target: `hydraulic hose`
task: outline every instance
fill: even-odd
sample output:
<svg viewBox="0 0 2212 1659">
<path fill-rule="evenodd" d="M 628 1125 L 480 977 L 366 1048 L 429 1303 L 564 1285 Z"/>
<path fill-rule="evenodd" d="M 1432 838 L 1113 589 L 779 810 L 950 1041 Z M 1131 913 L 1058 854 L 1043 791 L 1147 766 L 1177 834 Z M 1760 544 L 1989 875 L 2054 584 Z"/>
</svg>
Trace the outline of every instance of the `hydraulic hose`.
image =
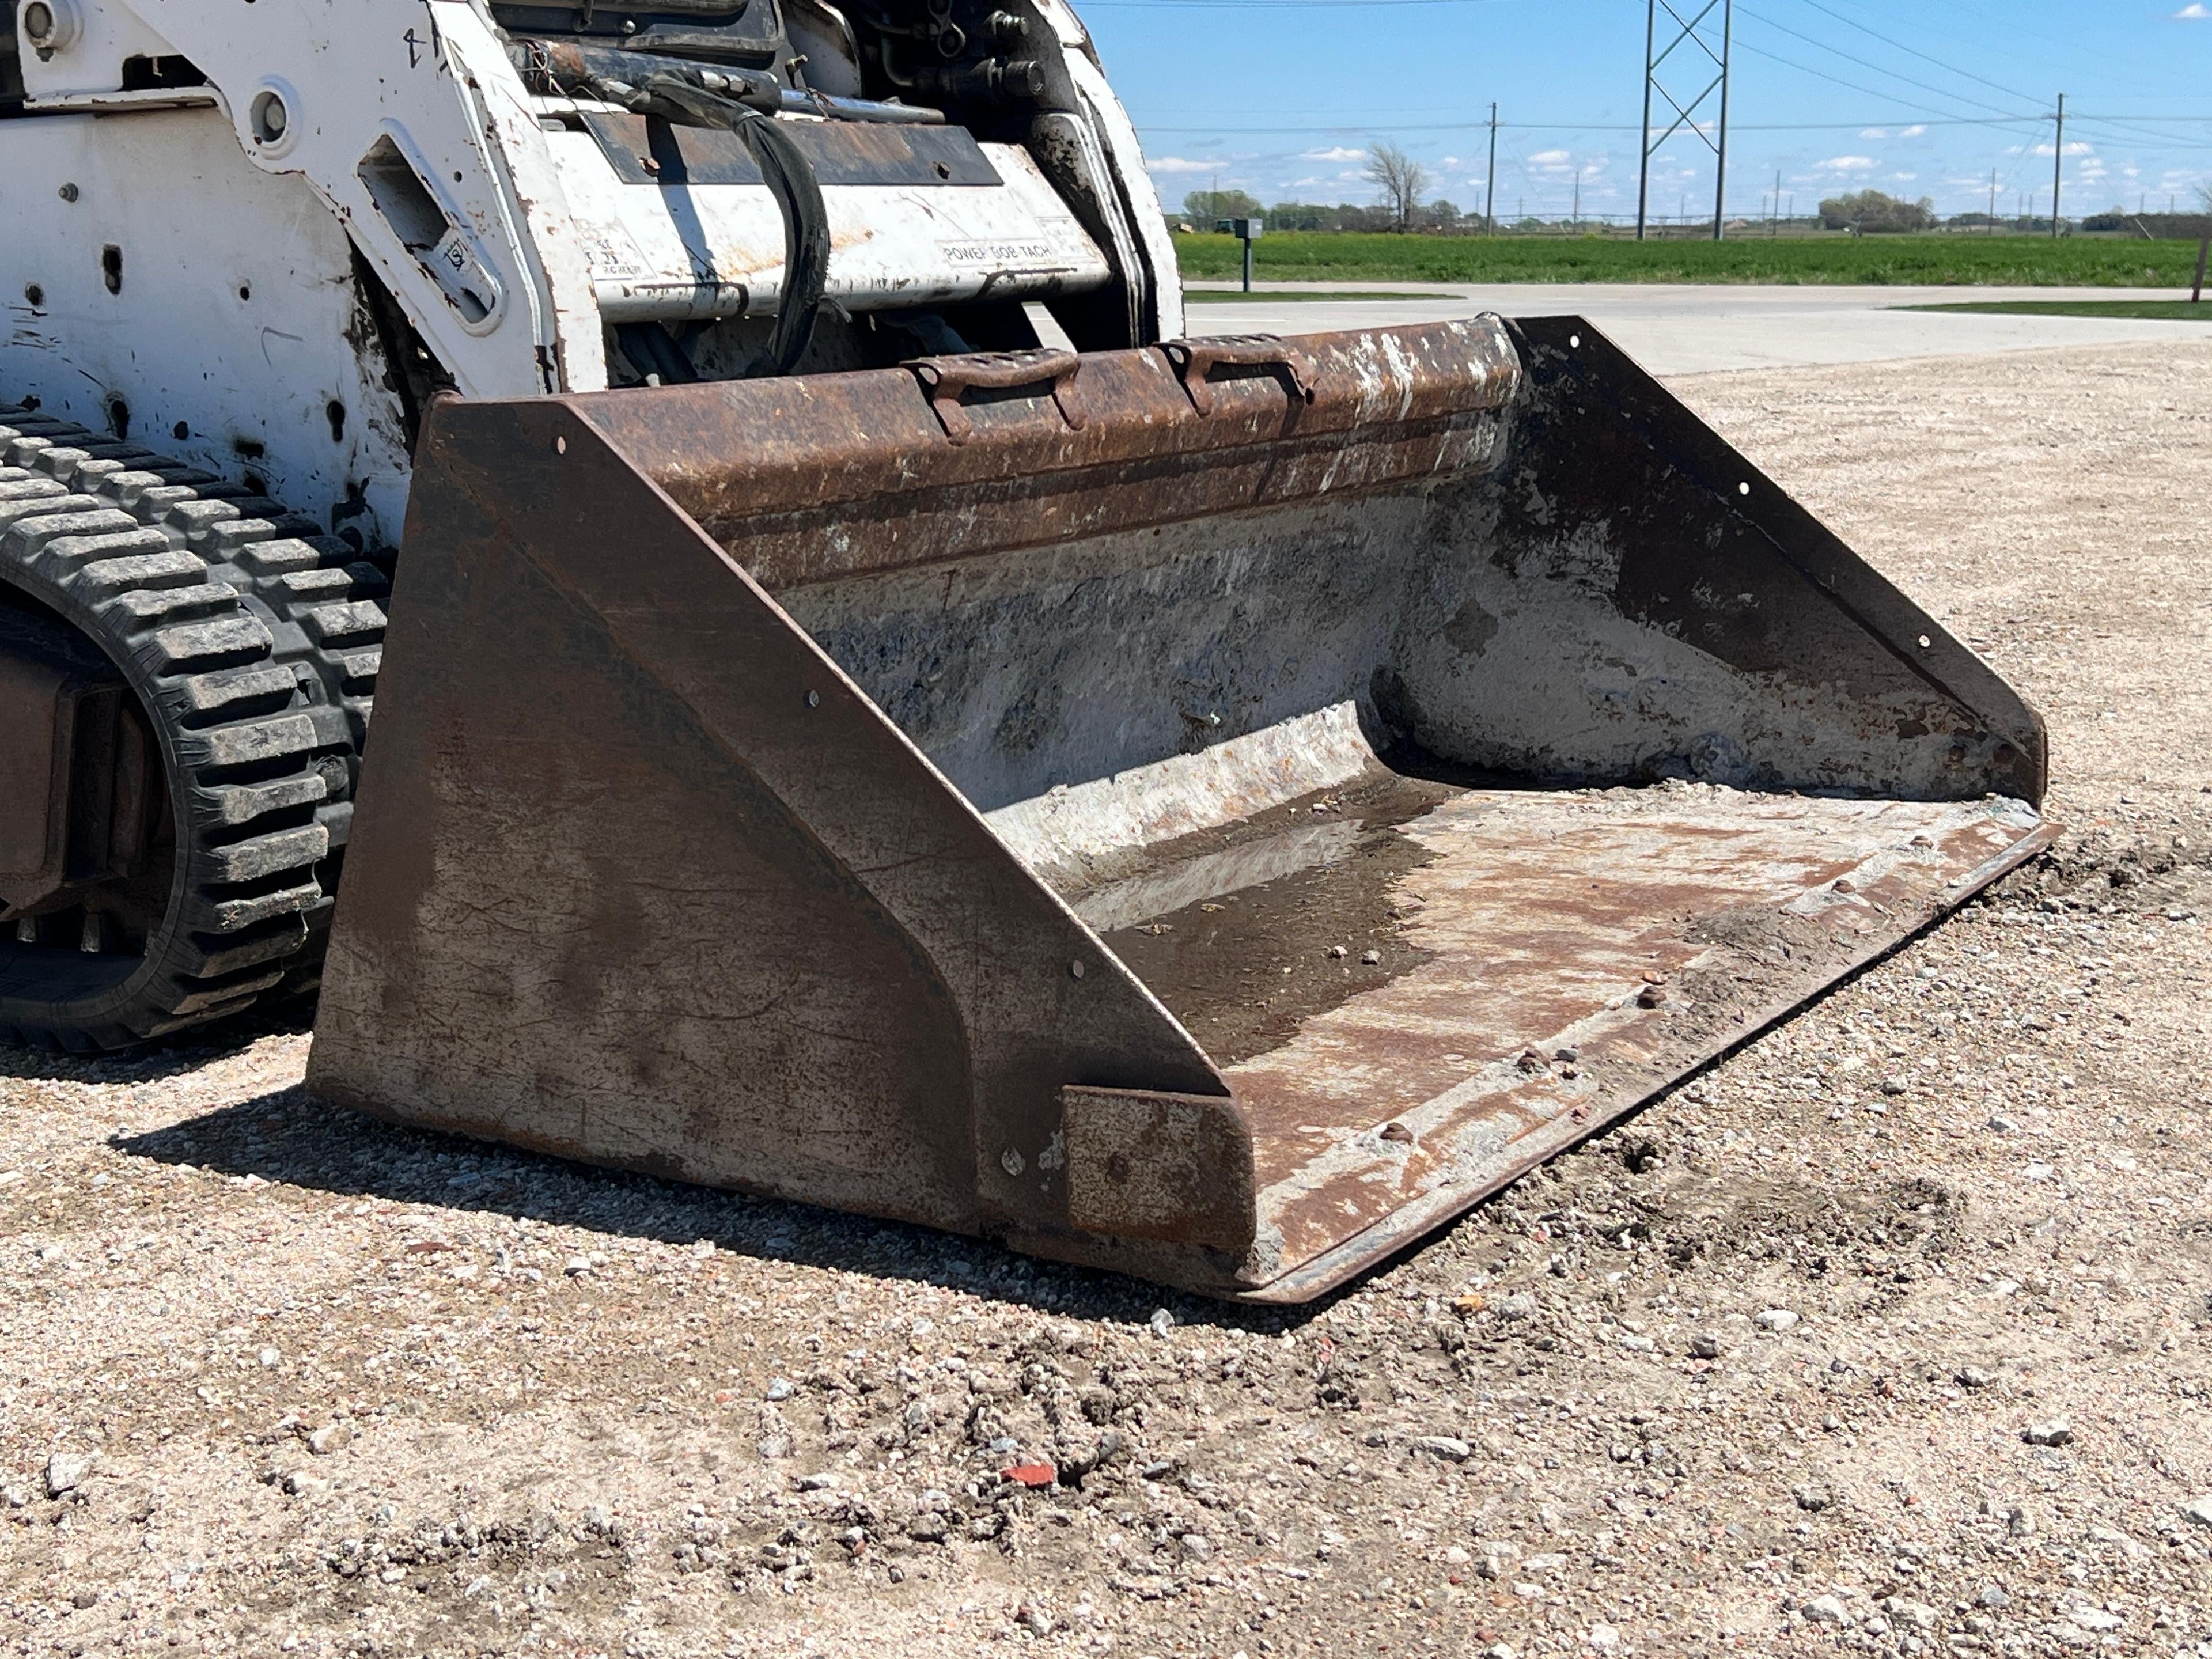
<svg viewBox="0 0 2212 1659">
<path fill-rule="evenodd" d="M 681 125 L 728 128 L 745 143 L 781 214 L 785 232 L 784 280 L 769 346 L 747 370 L 749 378 L 787 374 L 804 356 L 826 287 L 831 240 L 823 198 L 811 164 L 770 112 L 782 108 L 785 92 L 775 77 L 758 72 L 563 42 L 532 41 L 532 64 L 565 91 L 596 97 L 639 114 L 657 116 Z"/>
</svg>

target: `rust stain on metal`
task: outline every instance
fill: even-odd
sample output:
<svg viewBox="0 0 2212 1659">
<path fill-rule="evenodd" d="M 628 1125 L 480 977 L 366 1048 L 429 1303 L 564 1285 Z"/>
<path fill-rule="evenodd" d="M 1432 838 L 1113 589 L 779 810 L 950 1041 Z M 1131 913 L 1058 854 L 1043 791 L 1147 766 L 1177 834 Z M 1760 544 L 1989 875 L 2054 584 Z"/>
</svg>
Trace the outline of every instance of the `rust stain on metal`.
<svg viewBox="0 0 2212 1659">
<path fill-rule="evenodd" d="M 308 1084 L 320 1099 L 609 1164 L 915 1220 L 1223 1296 L 1299 1302 L 1387 1256 L 1903 939 L 2044 844 L 2042 724 L 2008 685 L 1776 489 L 1739 492 L 1752 468 L 1579 321 L 1492 319 L 1303 340 L 1126 351 L 501 403 L 440 403 L 427 429 Z"/>
<path fill-rule="evenodd" d="M 1303 340 L 1312 403 L 1267 374 L 1211 384 L 1212 413 L 1198 413 L 1164 349 L 1091 354 L 1082 360 L 1080 391 L 1086 418 L 1079 431 L 1029 398 L 965 407 L 966 434 L 956 441 L 914 377 L 874 372 L 600 393 L 570 400 L 621 451 L 640 457 L 654 481 L 770 591 L 980 554 L 1001 552 L 1482 468 L 1498 443 L 1498 418 L 1520 385 L 1517 359 L 1499 325 L 1481 322 L 1433 325 L 1378 350 L 1372 335 L 1325 336 Z M 1389 419 L 1376 418 L 1380 386 Z"/>
<path fill-rule="evenodd" d="M 2033 814 L 2017 807 L 1756 797 L 1697 787 L 1562 794 L 1474 791 L 1401 830 L 1439 854 L 1404 879 L 1420 896 L 1404 928 L 1427 958 L 1404 975 L 1309 1020 L 1292 1042 L 1226 1072 L 1259 1148 L 1261 1215 L 1287 1270 L 1324 1253 L 1401 1208 L 1460 1188 L 1469 1201 L 1558 1149 L 1557 1122 L 1564 1115 L 1580 1130 L 1618 1114 L 1733 1041 L 1786 984 L 1813 989 L 1962 898 L 1967 882 L 2039 836 Z M 1637 990 L 1655 970 L 1686 985 L 1683 1000 L 1644 1006 Z M 1524 1048 L 1546 1054 L 1574 1048 L 1576 1078 L 1548 1065 L 1532 1075 L 1517 1063 Z M 1380 1133 L 1391 1121 L 1417 1131 L 1408 1144 Z"/>
</svg>

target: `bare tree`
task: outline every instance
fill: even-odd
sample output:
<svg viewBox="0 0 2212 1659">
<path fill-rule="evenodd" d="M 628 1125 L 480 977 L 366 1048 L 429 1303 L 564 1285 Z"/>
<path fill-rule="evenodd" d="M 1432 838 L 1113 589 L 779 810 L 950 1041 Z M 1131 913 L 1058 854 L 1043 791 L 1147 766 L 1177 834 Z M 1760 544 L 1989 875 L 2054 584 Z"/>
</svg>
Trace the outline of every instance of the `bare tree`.
<svg viewBox="0 0 2212 1659">
<path fill-rule="evenodd" d="M 1424 167 L 1389 140 L 1370 142 L 1365 176 L 1381 192 L 1385 205 L 1392 214 L 1395 229 L 1401 233 L 1409 229 L 1428 179 Z"/>
</svg>

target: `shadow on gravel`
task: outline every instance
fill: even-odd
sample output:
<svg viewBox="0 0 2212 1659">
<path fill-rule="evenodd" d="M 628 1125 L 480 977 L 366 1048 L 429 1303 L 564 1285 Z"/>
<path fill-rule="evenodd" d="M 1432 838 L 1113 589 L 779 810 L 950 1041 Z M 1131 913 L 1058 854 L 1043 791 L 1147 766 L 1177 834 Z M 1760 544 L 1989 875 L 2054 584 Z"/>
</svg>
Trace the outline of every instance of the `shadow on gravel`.
<svg viewBox="0 0 2212 1659">
<path fill-rule="evenodd" d="M 237 1017 L 218 1026 L 167 1038 L 157 1045 L 106 1054 L 76 1054 L 60 1050 L 0 1044 L 0 1079 L 111 1085 L 159 1081 L 187 1075 L 210 1064 L 245 1051 L 257 1042 L 272 1036 L 307 1036 L 313 1030 L 313 1004 L 308 1001 L 280 1014 Z"/>
<path fill-rule="evenodd" d="M 682 1246 L 703 1240 L 735 1255 L 936 1285 L 1047 1315 L 1142 1324 L 1164 1307 L 1176 1322 L 1273 1334 L 1299 1328 L 1334 1304 L 1334 1296 L 1297 1309 L 1243 1307 L 1163 1289 L 1121 1276 L 1020 1256 L 992 1243 L 771 1199 L 678 1183 L 395 1125 L 314 1105 L 297 1086 L 203 1114 L 157 1131 L 112 1137 L 108 1145 L 127 1156 L 337 1194 L 492 1218 L 515 1218 Z M 85 1079 L 88 1067 L 57 1056 L 58 1076 Z M 179 1071 L 235 1045 L 211 1045 Z"/>
</svg>

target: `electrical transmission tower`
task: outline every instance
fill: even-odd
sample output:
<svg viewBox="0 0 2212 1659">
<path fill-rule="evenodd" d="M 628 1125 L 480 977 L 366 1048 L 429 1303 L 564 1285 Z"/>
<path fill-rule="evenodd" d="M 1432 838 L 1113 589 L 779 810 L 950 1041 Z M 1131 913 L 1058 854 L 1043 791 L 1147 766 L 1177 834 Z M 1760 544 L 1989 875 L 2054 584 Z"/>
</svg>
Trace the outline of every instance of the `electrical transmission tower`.
<svg viewBox="0 0 2212 1659">
<path fill-rule="evenodd" d="M 1678 11 L 1676 0 L 1647 0 L 1647 42 L 1637 234 L 1644 240 L 1648 222 L 1650 161 L 1656 150 L 1686 126 L 1713 151 L 1717 163 L 1712 238 L 1718 241 L 1723 237 L 1733 0 L 1683 0 Z M 1673 118 L 1655 140 L 1652 118 L 1655 97 L 1673 111 Z M 1670 19 L 1671 37 L 1662 48 L 1656 17 L 1663 9 Z M 1702 88 L 1686 100 L 1678 97 L 1662 78 L 1662 72 L 1680 88 L 1703 82 Z M 1717 117 L 1710 132 L 1699 119 L 1699 113 L 1717 103 Z"/>
</svg>

